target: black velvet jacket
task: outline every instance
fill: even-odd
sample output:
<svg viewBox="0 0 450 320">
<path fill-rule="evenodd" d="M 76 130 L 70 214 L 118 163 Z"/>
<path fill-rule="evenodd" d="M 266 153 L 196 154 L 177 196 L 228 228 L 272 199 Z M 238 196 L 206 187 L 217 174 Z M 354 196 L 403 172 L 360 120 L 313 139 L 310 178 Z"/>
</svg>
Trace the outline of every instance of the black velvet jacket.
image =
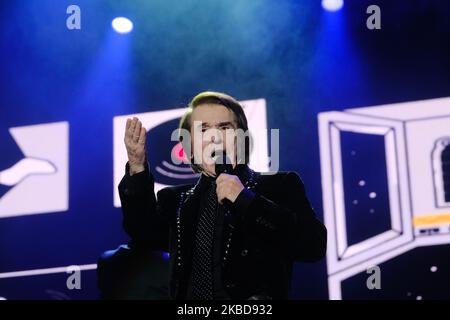
<svg viewBox="0 0 450 320">
<path fill-rule="evenodd" d="M 234 203 L 225 210 L 222 232 L 222 276 L 223 286 L 231 299 L 254 299 L 260 298 L 287 299 L 289 290 L 293 261 L 313 262 L 323 258 L 326 252 L 327 231 L 323 224 L 318 220 L 305 194 L 303 183 L 295 172 L 282 172 L 271 175 L 265 175 L 252 171 L 248 166 L 240 165 L 236 172 L 245 187 Z M 124 228 L 131 238 L 131 246 L 151 250 L 162 250 L 170 253 L 170 279 L 169 288 L 171 299 L 185 299 L 190 272 L 195 231 L 201 196 L 199 185 L 184 185 L 165 188 L 159 191 L 156 198 L 154 191 L 154 180 L 146 165 L 146 171 L 130 176 L 128 163 L 126 173 L 119 185 L 119 193 L 122 205 Z"/>
</svg>

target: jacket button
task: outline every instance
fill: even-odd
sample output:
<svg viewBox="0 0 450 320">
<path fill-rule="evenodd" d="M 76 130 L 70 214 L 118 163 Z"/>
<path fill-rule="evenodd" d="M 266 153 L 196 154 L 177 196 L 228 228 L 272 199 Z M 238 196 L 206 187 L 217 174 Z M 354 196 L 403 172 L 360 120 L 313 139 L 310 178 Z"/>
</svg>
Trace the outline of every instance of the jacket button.
<svg viewBox="0 0 450 320">
<path fill-rule="evenodd" d="M 242 250 L 241 255 L 242 256 L 247 256 L 248 255 L 248 251 L 249 250 L 246 249 Z"/>
</svg>

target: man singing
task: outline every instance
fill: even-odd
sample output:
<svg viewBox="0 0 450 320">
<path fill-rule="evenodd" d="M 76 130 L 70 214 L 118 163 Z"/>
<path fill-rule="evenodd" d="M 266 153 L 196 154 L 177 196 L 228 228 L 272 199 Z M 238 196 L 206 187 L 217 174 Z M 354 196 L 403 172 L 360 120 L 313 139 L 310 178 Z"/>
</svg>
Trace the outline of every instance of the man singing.
<svg viewBox="0 0 450 320">
<path fill-rule="evenodd" d="M 124 228 L 131 238 L 131 245 L 150 250 L 162 250 L 170 253 L 170 297 L 174 299 L 288 299 L 293 262 L 297 261 L 314 262 L 324 257 L 326 250 L 326 228 L 317 218 L 306 196 L 302 181 L 295 172 L 281 172 L 271 175 L 264 175 L 253 171 L 247 166 L 249 158 L 249 139 L 240 139 L 225 133 L 239 130 L 248 132 L 247 120 L 239 102 L 226 94 L 215 92 L 203 92 L 194 97 L 180 123 L 180 128 L 191 132 L 191 140 L 182 138 L 183 147 L 195 172 L 202 173 L 196 185 L 183 185 L 165 188 L 159 191 L 156 198 L 154 191 L 154 179 L 148 168 L 146 153 L 146 130 L 137 118 L 127 119 L 125 140 L 128 158 L 125 175 L 118 186 L 124 218 L 123 223 Z M 229 158 L 232 168 L 225 173 L 216 174 L 217 155 L 223 151 Z M 155 141 L 151 144 L 156 148 L 158 143 L 168 143 L 164 141 Z"/>
</svg>

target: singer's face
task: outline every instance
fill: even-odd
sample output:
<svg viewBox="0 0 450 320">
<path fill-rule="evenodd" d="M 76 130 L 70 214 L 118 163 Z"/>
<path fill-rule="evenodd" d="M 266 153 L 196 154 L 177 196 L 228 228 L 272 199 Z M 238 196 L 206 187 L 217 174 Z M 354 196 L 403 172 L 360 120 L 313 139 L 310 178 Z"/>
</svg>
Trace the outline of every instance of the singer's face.
<svg viewBox="0 0 450 320">
<path fill-rule="evenodd" d="M 194 161 L 202 167 L 207 174 L 211 175 L 215 175 L 215 163 L 213 155 L 215 150 L 225 150 L 231 161 L 234 168 L 236 161 L 236 140 L 233 133 L 236 128 L 236 123 L 234 113 L 222 105 L 214 104 L 203 104 L 196 107 L 191 114 L 191 132 L 192 146 L 194 157 Z"/>
</svg>

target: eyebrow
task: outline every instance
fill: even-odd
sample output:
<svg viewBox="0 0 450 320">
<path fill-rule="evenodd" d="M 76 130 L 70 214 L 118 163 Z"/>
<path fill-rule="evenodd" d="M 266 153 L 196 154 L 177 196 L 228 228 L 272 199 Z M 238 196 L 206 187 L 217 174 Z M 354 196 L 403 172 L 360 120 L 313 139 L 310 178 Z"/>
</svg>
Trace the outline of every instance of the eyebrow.
<svg viewBox="0 0 450 320">
<path fill-rule="evenodd" d="M 225 121 L 227 122 L 221 122 L 217 125 L 220 126 L 233 125 L 233 122 L 229 121 Z"/>
<path fill-rule="evenodd" d="M 232 126 L 233 124 L 234 123 L 230 121 L 226 121 L 224 122 L 219 122 L 218 125 L 220 127 L 230 125 Z M 208 127 L 212 126 L 210 124 L 206 122 L 202 122 L 201 126 L 204 127 Z"/>
</svg>

